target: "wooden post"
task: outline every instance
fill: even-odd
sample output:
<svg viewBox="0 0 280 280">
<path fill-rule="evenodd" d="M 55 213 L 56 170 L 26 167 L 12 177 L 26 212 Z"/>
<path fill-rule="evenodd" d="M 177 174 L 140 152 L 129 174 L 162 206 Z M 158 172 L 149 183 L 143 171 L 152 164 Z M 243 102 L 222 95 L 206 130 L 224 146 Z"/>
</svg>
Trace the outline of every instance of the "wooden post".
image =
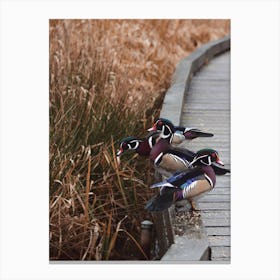
<svg viewBox="0 0 280 280">
<path fill-rule="evenodd" d="M 166 252 L 170 246 L 174 243 L 174 232 L 172 224 L 170 212 L 169 210 L 164 210 L 166 211 L 152 213 L 156 234 L 156 236 L 158 243 L 158 247 L 156 251 L 156 253 L 157 257 L 161 258 Z M 163 180 L 162 176 L 161 175 L 158 171 L 155 171 L 155 181 L 158 182 Z"/>
<path fill-rule="evenodd" d="M 153 220 L 155 225 L 156 235 L 156 237 L 158 242 L 158 246 L 157 250 L 156 255 L 160 258 L 164 255 L 169 246 L 168 245 L 168 241 L 166 237 L 166 230 L 164 220 L 164 216 L 162 212 L 154 212 L 156 213 L 152 213 Z"/>
<path fill-rule="evenodd" d="M 148 220 L 145 220 L 141 222 L 141 245 L 143 249 L 149 260 L 150 258 L 151 249 L 152 241 L 152 234 L 153 224 L 152 222 Z"/>
<path fill-rule="evenodd" d="M 167 231 L 168 247 L 170 247 L 174 242 L 174 231 L 172 223 L 171 212 L 172 211 L 174 211 L 174 207 L 172 207 L 165 211 L 164 215 L 166 231 Z"/>
</svg>

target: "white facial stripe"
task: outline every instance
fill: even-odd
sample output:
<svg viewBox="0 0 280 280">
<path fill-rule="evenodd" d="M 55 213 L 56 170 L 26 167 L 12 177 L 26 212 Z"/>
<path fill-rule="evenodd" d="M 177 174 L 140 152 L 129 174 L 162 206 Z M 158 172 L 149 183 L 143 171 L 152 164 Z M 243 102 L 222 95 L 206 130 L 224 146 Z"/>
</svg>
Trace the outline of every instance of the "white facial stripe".
<svg viewBox="0 0 280 280">
<path fill-rule="evenodd" d="M 136 147 L 132 148 L 136 150 L 137 149 L 139 145 L 139 141 L 138 140 L 134 140 L 129 142 L 132 144 L 133 143 L 134 144 L 135 142 L 135 146 Z"/>
<path fill-rule="evenodd" d="M 170 143 L 172 143 L 174 136 L 174 134 L 172 134 L 170 139 Z"/>
<path fill-rule="evenodd" d="M 127 144 L 129 148 L 129 149 L 136 150 L 137 149 L 139 145 L 139 141 L 137 140 L 134 140 L 130 141 L 130 143 L 127 143 Z"/>
<path fill-rule="evenodd" d="M 203 161 L 203 158 L 201 161 L 202 163 L 209 166 L 210 164 L 211 166 L 211 157 L 209 156 L 207 157 L 208 163 Z"/>
<path fill-rule="evenodd" d="M 168 135 L 174 134 L 173 133 L 170 127 L 168 126 L 164 126 L 169 130 L 169 134 Z"/>
<path fill-rule="evenodd" d="M 197 161 L 201 159 L 202 159 L 208 155 L 203 155 L 199 157 L 195 157 L 194 160 L 189 164 L 191 165 L 195 163 Z M 211 165 L 211 161 L 210 159 L 210 164 L 208 164 L 202 161 L 203 163 L 207 165 Z M 208 157 L 210 157 L 209 155 Z"/>
<path fill-rule="evenodd" d="M 173 136 L 173 132 L 172 132 L 170 127 L 166 125 L 163 125 L 160 137 L 164 139 L 169 137 L 172 136 Z M 168 132 L 169 130 L 168 134 L 163 134 L 165 133 L 165 128 L 167 128 Z"/>
</svg>

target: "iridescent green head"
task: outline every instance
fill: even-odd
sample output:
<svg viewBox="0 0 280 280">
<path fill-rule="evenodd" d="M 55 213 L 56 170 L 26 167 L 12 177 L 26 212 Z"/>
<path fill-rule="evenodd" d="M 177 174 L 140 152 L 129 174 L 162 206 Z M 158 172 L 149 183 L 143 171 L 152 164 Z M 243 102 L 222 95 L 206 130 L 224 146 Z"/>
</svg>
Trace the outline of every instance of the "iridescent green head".
<svg viewBox="0 0 280 280">
<path fill-rule="evenodd" d="M 206 165 L 210 165 L 215 162 L 216 163 L 221 164 L 219 165 L 224 165 L 222 161 L 221 162 L 220 157 L 217 151 L 213 149 L 209 148 L 205 148 L 198 151 L 197 152 L 193 161 L 192 164 L 197 163 L 198 161 Z"/>
<path fill-rule="evenodd" d="M 121 148 L 117 151 L 116 155 L 119 156 L 126 151 L 131 150 L 136 150 L 138 148 L 140 139 L 133 136 L 129 136 L 121 140 L 120 147 Z"/>
<path fill-rule="evenodd" d="M 159 131 L 161 132 L 160 136 L 161 138 L 169 140 L 171 143 L 173 135 L 175 132 L 175 128 L 172 122 L 169 120 L 165 118 L 158 118 L 153 125 L 154 126 L 147 130 L 150 131 Z"/>
</svg>

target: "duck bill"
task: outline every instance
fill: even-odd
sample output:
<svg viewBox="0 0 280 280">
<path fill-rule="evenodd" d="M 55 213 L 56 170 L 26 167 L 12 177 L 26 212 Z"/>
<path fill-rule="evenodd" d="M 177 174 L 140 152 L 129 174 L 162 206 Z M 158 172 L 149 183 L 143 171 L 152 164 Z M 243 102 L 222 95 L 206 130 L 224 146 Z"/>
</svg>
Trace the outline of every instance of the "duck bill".
<svg viewBox="0 0 280 280">
<path fill-rule="evenodd" d="M 219 159 L 215 162 L 218 163 L 220 165 L 224 166 L 224 163 Z"/>
<path fill-rule="evenodd" d="M 121 148 L 117 151 L 116 156 L 118 157 L 123 153 L 123 149 Z"/>
<path fill-rule="evenodd" d="M 150 132 L 151 131 L 157 131 L 156 125 L 152 125 L 154 126 L 146 130 Z"/>
</svg>

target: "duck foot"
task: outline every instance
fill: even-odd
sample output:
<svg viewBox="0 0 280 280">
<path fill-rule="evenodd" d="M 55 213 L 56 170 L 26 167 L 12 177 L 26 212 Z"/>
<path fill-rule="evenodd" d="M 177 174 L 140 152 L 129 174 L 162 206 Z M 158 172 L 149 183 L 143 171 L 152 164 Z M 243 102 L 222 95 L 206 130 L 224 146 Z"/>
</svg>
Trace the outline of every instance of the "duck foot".
<svg viewBox="0 0 280 280">
<path fill-rule="evenodd" d="M 190 201 L 191 207 L 190 212 L 195 213 L 200 213 L 201 211 L 201 210 L 197 208 L 194 202 L 195 201 Z"/>
</svg>

